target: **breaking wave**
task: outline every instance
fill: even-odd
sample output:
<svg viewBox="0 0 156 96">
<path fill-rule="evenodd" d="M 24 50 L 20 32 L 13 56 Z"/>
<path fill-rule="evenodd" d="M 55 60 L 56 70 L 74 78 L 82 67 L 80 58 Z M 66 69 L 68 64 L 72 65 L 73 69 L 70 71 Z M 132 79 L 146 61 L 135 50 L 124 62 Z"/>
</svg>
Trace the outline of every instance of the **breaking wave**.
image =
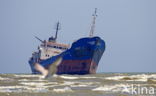
<svg viewBox="0 0 156 96">
<path fill-rule="evenodd" d="M 71 79 L 71 80 L 75 79 L 79 79 L 79 77 L 66 76 L 60 76 L 61 78 L 66 79 Z"/>
<path fill-rule="evenodd" d="M 36 87 L 32 88 L 34 87 L 22 86 L 1 86 L 0 88 L 0 92 L 8 92 L 9 93 L 14 92 L 18 93 L 27 92 L 47 92 L 48 90 L 44 88 L 40 87 Z"/>
<path fill-rule="evenodd" d="M 96 91 L 109 92 L 121 92 L 125 87 L 126 86 L 128 85 L 120 84 L 116 84 L 114 85 L 108 85 L 100 86 L 96 88 L 92 89 L 92 91 Z"/>
<path fill-rule="evenodd" d="M 104 78 L 107 80 L 111 80 L 124 81 L 136 81 L 147 82 L 149 78 L 155 78 L 156 80 L 156 74 L 149 74 L 151 75 L 147 74 L 140 74 L 138 75 L 123 76 L 118 76 L 108 77 Z"/>
<path fill-rule="evenodd" d="M 61 88 L 53 89 L 54 92 L 73 92 L 73 90 L 69 87 L 63 87 L 65 88 Z"/>
</svg>

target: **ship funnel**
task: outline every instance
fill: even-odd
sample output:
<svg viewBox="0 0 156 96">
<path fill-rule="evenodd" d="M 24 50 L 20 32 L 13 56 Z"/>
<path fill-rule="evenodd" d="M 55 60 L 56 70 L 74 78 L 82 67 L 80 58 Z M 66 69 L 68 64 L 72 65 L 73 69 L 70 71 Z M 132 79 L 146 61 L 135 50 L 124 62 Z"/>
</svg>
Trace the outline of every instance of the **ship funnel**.
<svg viewBox="0 0 156 96">
<path fill-rule="evenodd" d="M 89 36 L 92 37 L 94 33 L 95 27 L 95 23 L 97 15 L 97 9 L 96 7 L 93 15 L 92 14 L 93 18 L 93 19 L 90 32 Z"/>
</svg>

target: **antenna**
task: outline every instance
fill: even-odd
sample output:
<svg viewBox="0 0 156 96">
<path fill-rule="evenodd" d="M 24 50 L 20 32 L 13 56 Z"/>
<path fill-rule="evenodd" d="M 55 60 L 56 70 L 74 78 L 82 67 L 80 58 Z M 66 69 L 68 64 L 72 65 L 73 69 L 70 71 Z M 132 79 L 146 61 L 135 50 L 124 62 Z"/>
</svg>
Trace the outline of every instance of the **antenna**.
<svg viewBox="0 0 156 96">
<path fill-rule="evenodd" d="M 56 25 L 56 32 L 54 40 L 58 39 L 57 38 L 58 30 L 62 29 L 60 27 L 60 25 L 59 20 Z"/>
<path fill-rule="evenodd" d="M 58 30 L 62 29 L 60 27 L 60 23 L 58 21 L 56 24 L 56 30 L 55 37 L 51 36 L 49 39 L 49 42 L 56 42 L 58 31 Z"/>
<path fill-rule="evenodd" d="M 97 14 L 97 9 L 96 7 L 93 15 L 92 14 L 93 18 L 93 19 L 90 32 L 89 36 L 92 37 L 94 33 L 95 27 L 95 23 L 97 15 L 96 12 Z"/>
<path fill-rule="evenodd" d="M 45 42 L 36 36 L 35 37 L 36 39 L 43 43 Z"/>
</svg>

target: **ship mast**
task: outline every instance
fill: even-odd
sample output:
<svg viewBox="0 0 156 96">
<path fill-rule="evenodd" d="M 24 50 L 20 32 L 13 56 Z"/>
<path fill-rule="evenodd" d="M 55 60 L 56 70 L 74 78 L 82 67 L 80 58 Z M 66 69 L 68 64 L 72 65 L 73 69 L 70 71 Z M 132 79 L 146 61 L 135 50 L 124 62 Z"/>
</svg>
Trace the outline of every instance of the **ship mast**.
<svg viewBox="0 0 156 96">
<path fill-rule="evenodd" d="M 56 30 L 55 37 L 51 36 L 49 39 L 49 42 L 56 42 L 57 37 L 58 33 L 58 30 L 60 30 L 60 23 L 58 21 L 56 25 Z"/>
<path fill-rule="evenodd" d="M 55 39 L 56 41 L 57 38 L 58 30 L 60 30 L 60 23 L 58 21 L 56 27 L 56 32 L 54 40 Z"/>
<path fill-rule="evenodd" d="M 93 19 L 90 32 L 89 36 L 92 37 L 94 33 L 95 27 L 95 23 L 97 15 L 96 12 L 97 14 L 97 8 L 95 8 L 95 11 L 93 15 L 92 14 L 93 18 Z"/>
</svg>

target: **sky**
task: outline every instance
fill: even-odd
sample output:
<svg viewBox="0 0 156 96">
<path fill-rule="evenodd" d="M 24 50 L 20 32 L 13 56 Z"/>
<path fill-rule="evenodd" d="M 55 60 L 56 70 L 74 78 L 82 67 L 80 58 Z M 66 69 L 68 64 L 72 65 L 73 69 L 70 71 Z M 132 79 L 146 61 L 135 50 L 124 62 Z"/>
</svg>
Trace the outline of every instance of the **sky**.
<svg viewBox="0 0 156 96">
<path fill-rule="evenodd" d="M 97 12 L 98 16 L 96 20 L 95 36 L 100 36 L 106 43 L 106 49 L 100 61 L 97 72 L 156 72 L 156 0 L 0 0 L 0 73 L 31 73 L 28 61 L 31 56 L 32 52 L 36 51 L 38 46 L 40 45 L 40 42 L 35 39 L 34 36 L 37 36 L 43 40 L 48 39 L 51 35 L 55 36 L 55 22 L 60 21 L 61 25 L 61 29 L 58 34 L 58 39 L 57 39 L 59 43 L 72 44 L 73 41 L 83 37 L 89 36 L 89 33 L 92 20 L 92 13 L 94 12 L 94 8 L 98 8 Z"/>
</svg>

